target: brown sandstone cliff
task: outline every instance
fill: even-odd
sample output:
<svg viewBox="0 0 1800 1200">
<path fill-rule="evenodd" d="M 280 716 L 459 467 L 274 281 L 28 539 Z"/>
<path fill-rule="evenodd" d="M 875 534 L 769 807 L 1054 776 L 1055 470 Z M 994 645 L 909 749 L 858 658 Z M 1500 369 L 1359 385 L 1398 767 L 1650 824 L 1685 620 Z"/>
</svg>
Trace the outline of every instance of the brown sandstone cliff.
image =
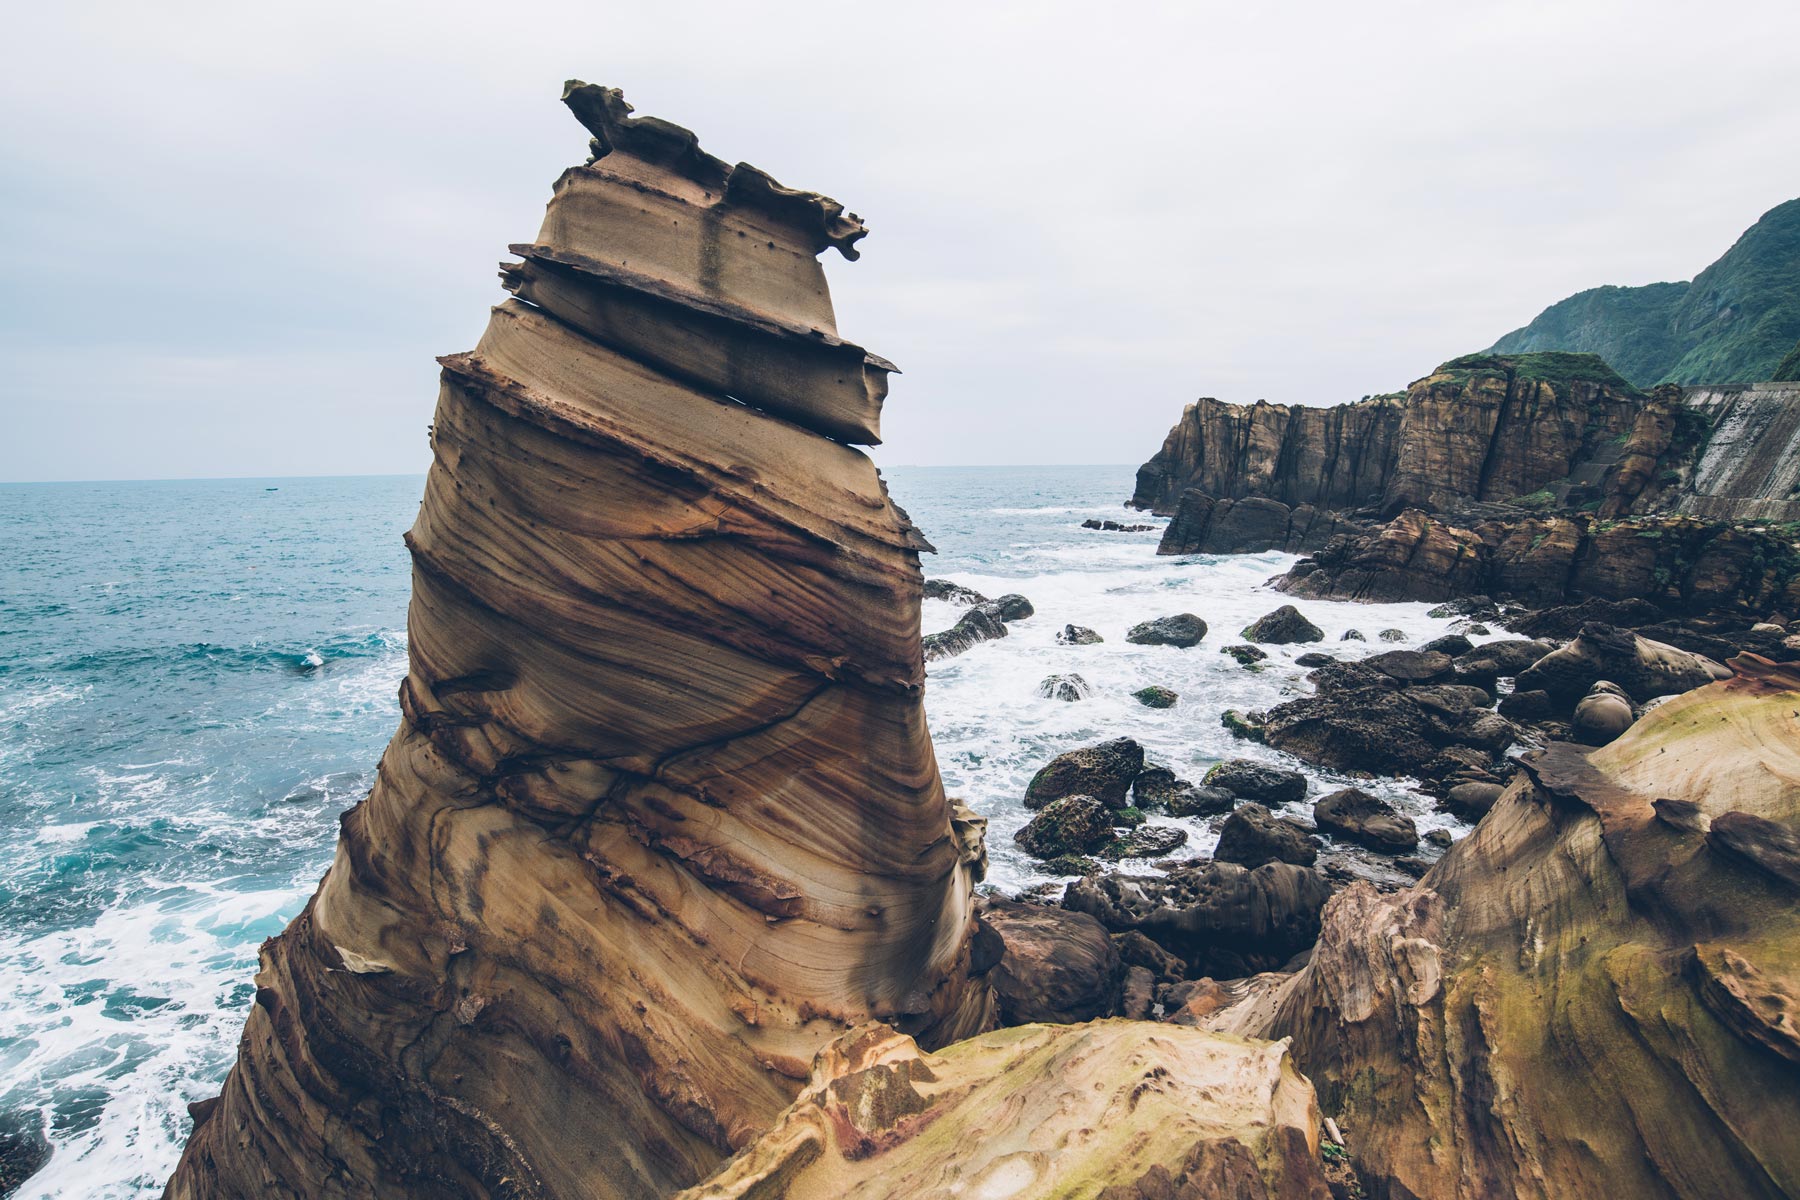
<svg viewBox="0 0 1800 1200">
<path fill-rule="evenodd" d="M 971 973 L 971 886 L 980 864 L 979 826 L 945 801 L 922 711 L 919 537 L 853 441 L 874 441 L 887 364 L 838 338 L 818 254 L 833 245 L 850 255 L 863 227 L 833 202 L 707 155 L 685 129 L 633 116 L 618 92 L 572 83 L 565 100 L 594 135 L 595 160 L 560 179 L 539 236 L 504 276 L 521 298 L 499 306 L 475 351 L 446 357 L 433 437 L 434 461 L 409 543 L 415 575 L 401 721 L 369 797 L 345 815 L 335 860 L 306 909 L 262 950 L 255 1005 L 221 1098 L 197 1107 L 195 1130 L 167 1193 L 173 1197 L 635 1197 L 665 1195 L 695 1183 L 764 1130 L 803 1088 L 814 1051 L 842 1030 L 875 1019 L 935 1047 L 986 1027 L 992 999 Z"/>
<path fill-rule="evenodd" d="M 1733 662 L 1739 677 L 1686 693 L 1655 708 L 1610 746 L 1594 752 L 1558 743 L 1535 759 L 1470 836 L 1455 845 L 1415 888 L 1384 896 L 1359 883 L 1327 905 L 1321 938 L 1307 966 L 1292 975 L 1261 975 L 1239 986 L 1234 1004 L 1209 1018 L 1210 1027 L 1261 1037 L 1291 1037 L 1294 1057 L 1318 1089 L 1322 1111 L 1337 1116 L 1375 1194 L 1401 1200 L 1506 1197 L 1793 1197 L 1800 1186 L 1800 904 L 1800 673 L 1747 657 Z"/>
<path fill-rule="evenodd" d="M 1270 404 L 1230 405 L 1206 398 L 1187 408 L 1156 456 L 1140 468 L 1131 505 L 1173 515 L 1184 492 L 1193 490 L 1215 499 L 1263 498 L 1287 505 L 1337 510 L 1373 509 L 1389 515 L 1410 506 L 1434 510 L 1469 501 L 1502 500 L 1528 496 L 1591 465 L 1597 482 L 1634 426 L 1645 398 L 1590 355 L 1480 356 L 1454 360 L 1412 384 L 1404 396 L 1382 396 L 1325 409 Z"/>
</svg>

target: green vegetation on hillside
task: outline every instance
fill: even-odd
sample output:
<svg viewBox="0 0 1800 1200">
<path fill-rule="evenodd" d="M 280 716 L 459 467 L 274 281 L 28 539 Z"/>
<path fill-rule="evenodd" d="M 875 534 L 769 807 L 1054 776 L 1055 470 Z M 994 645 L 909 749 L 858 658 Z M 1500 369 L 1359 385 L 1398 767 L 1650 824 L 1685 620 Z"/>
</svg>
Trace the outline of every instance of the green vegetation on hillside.
<svg viewBox="0 0 1800 1200">
<path fill-rule="evenodd" d="M 1800 341 L 1795 346 L 1777 367 L 1771 378 L 1776 381 L 1800 381 Z"/>
<path fill-rule="evenodd" d="M 1553 383 L 1589 382 L 1608 386 L 1626 395 L 1639 395 L 1638 389 L 1597 354 L 1545 351 L 1519 354 L 1498 354 L 1487 352 L 1465 355 L 1439 365 L 1432 377 L 1448 376 L 1460 386 L 1476 377 L 1508 374 L 1516 378 L 1543 380 Z"/>
<path fill-rule="evenodd" d="M 1530 324 L 1499 339 L 1491 352 L 1503 354 L 1556 350 L 1598 353 L 1636 385 L 1753 382 L 1775 378 L 1800 339 L 1800 199 L 1772 208 L 1718 260 L 1688 283 L 1659 283 L 1638 287 L 1605 286 L 1581 292 L 1547 308 Z"/>
</svg>

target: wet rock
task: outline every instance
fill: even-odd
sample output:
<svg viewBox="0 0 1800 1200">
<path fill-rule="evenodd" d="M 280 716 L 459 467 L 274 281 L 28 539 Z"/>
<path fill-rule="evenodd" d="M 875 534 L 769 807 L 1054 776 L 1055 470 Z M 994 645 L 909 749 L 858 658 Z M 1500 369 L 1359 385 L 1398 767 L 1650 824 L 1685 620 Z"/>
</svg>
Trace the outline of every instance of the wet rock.
<svg viewBox="0 0 1800 1200">
<path fill-rule="evenodd" d="M 1072 645 L 1086 645 L 1103 643 L 1104 638 L 1092 629 L 1072 624 L 1068 624 L 1056 634 L 1056 640 L 1059 644 Z"/>
<path fill-rule="evenodd" d="M 1285 703 L 1270 710 L 1263 728 L 1266 744 L 1327 769 L 1383 775 L 1420 775 L 1438 753 L 1438 730 L 1419 705 L 1407 699 L 1395 688 L 1371 686 L 1331 691 Z"/>
<path fill-rule="evenodd" d="M 1576 704 L 1570 726 L 1577 740 L 1588 745 L 1605 745 L 1624 733 L 1635 719 L 1630 701 L 1620 694 L 1607 681 L 1600 681 Z"/>
<path fill-rule="evenodd" d="M 1453 662 L 1448 655 L 1435 651 L 1407 650 L 1394 650 L 1373 655 L 1361 660 L 1359 665 L 1384 674 L 1405 684 L 1424 684 L 1448 679 L 1453 674 Z"/>
<path fill-rule="evenodd" d="M 926 662 L 933 662 L 959 655 L 982 642 L 1007 636 L 1006 624 L 993 610 L 990 603 L 975 606 L 966 611 L 951 629 L 924 636 L 922 640 L 923 657 Z"/>
<path fill-rule="evenodd" d="M 49 1159 L 51 1148 L 42 1130 L 42 1121 L 35 1112 L 0 1112 L 0 1196 L 11 1196 L 32 1176 L 42 1169 Z"/>
<path fill-rule="evenodd" d="M 1069 673 L 1050 676 L 1041 681 L 1036 690 L 1039 697 L 1068 701 L 1078 701 L 1089 697 L 1092 693 L 1092 688 L 1083 677 L 1078 674 Z"/>
<path fill-rule="evenodd" d="M 965 607 L 989 603 L 989 598 L 974 590 L 948 580 L 940 579 L 927 579 L 923 586 L 924 598 L 945 601 Z"/>
<path fill-rule="evenodd" d="M 1359 630 L 1353 628 L 1345 631 L 1340 638 L 1341 641 L 1356 641 L 1361 642 L 1366 641 L 1365 635 Z"/>
<path fill-rule="evenodd" d="M 1458 683 L 1478 688 L 1485 692 L 1492 693 L 1496 691 L 1502 674 L 1498 664 L 1493 658 L 1482 656 L 1478 650 L 1453 660 L 1451 677 Z"/>
<path fill-rule="evenodd" d="M 1241 799 L 1272 805 L 1294 802 L 1303 798 L 1306 790 L 1306 778 L 1301 772 L 1272 766 L 1246 759 L 1231 759 L 1216 764 L 1203 779 L 1206 785 L 1228 791 Z"/>
<path fill-rule="evenodd" d="M 1131 796 L 1135 807 L 1147 811 L 1158 811 L 1164 808 L 1169 800 L 1183 784 L 1171 769 L 1159 766 L 1146 766 L 1134 779 L 1131 785 Z"/>
<path fill-rule="evenodd" d="M 1629 631 L 1608 625 L 1588 624 L 1574 641 L 1542 658 L 1519 674 L 1516 687 L 1525 690 L 1544 690 L 1558 703 L 1571 704 L 1586 694 L 1596 681 L 1609 680 L 1621 686 L 1632 700 L 1641 703 L 1662 695 L 1678 694 L 1729 676 L 1729 670 L 1703 657 L 1639 637 Z"/>
<path fill-rule="evenodd" d="M 1181 648 L 1189 648 L 1198 644 L 1206 636 L 1207 623 L 1194 614 L 1183 613 L 1146 621 L 1133 626 L 1127 635 L 1127 642 L 1143 645 L 1166 645 Z"/>
<path fill-rule="evenodd" d="M 1422 651 L 1443 653 L 1454 659 L 1470 652 L 1475 648 L 1469 638 L 1459 633 L 1450 633 L 1429 641 L 1421 647 Z"/>
<path fill-rule="evenodd" d="M 1143 748 L 1131 738 L 1120 738 L 1092 746 L 1079 748 L 1059 755 L 1036 773 L 1027 788 L 1024 803 L 1027 808 L 1040 809 L 1055 799 L 1078 794 L 1093 796 L 1109 807 L 1122 808 L 1132 783 L 1144 768 Z"/>
<path fill-rule="evenodd" d="M 1382 642 L 1397 643 L 1402 643 L 1409 640 L 1405 632 L 1396 628 L 1389 628 L 1379 632 L 1378 637 Z"/>
<path fill-rule="evenodd" d="M 1324 639 L 1324 633 L 1292 605 L 1284 605 L 1254 622 L 1241 631 L 1240 636 L 1251 642 L 1271 644 L 1285 644 L 1318 642 Z"/>
<path fill-rule="evenodd" d="M 1317 860 L 1317 848 L 1307 828 L 1294 820 L 1276 816 L 1260 803 L 1246 803 L 1235 808 L 1225 822 L 1214 855 L 1215 859 L 1254 868 L 1273 861 L 1310 867 Z"/>
<path fill-rule="evenodd" d="M 1431 864 L 1429 860 L 1414 856 L 1396 857 L 1393 861 L 1393 866 L 1415 879 L 1421 878 L 1429 871 Z"/>
<path fill-rule="evenodd" d="M 1015 841 L 1028 853 L 1041 859 L 1051 859 L 1063 855 L 1082 855 L 1095 853 L 1113 840 L 1114 819 L 1112 810 L 1090 795 L 1072 795 L 1050 802 L 1025 826 L 1015 834 Z"/>
<path fill-rule="evenodd" d="M 1001 958 L 985 977 L 995 990 L 1002 1025 L 1015 1025 L 1033 1022 L 1074 1023 L 1111 1015 L 1117 1007 L 1124 968 L 1119 954 L 1105 928 L 1094 917 L 1072 910 L 987 898 L 978 909 L 980 922 L 997 934 L 1004 948 Z"/>
<path fill-rule="evenodd" d="M 1246 713 L 1241 710 L 1227 709 L 1221 715 L 1221 723 L 1232 735 L 1241 739 L 1261 743 L 1264 739 L 1263 722 L 1259 715 Z"/>
<path fill-rule="evenodd" d="M 1085 529 L 1099 530 L 1115 532 L 1143 532 L 1152 530 L 1154 526 L 1149 524 L 1135 523 L 1127 524 L 1108 519 L 1087 519 L 1082 522 L 1081 527 Z"/>
<path fill-rule="evenodd" d="M 1450 788 L 1440 801 L 1443 808 L 1461 819 L 1472 823 L 1477 822 L 1491 809 L 1505 789 L 1500 784 L 1481 782 L 1465 782 Z"/>
<path fill-rule="evenodd" d="M 990 602 L 991 610 L 1000 620 L 1008 622 L 1027 619 L 1034 615 L 1035 609 L 1027 598 L 1019 594 L 1006 594 Z"/>
<path fill-rule="evenodd" d="M 1231 657 L 1242 666 L 1256 670 L 1257 665 L 1268 658 L 1267 653 L 1252 645 L 1230 645 L 1222 648 L 1221 653 Z"/>
<path fill-rule="evenodd" d="M 1064 907 L 1093 915 L 1114 934 L 1137 930 L 1188 964 L 1189 973 L 1231 978 L 1282 966 L 1297 953 L 1308 948 L 1318 936 L 1319 913 L 1331 891 L 1330 884 L 1317 869 L 1276 862 L 1252 869 L 1216 860 L 1181 868 L 1162 876 L 1109 875 L 1088 877 L 1071 884 L 1065 894 Z"/>
<path fill-rule="evenodd" d="M 1177 817 L 1208 816 L 1228 812 L 1237 804 L 1237 797 L 1231 792 L 1222 788 L 1202 785 L 1198 786 L 1183 782 L 1170 797 L 1165 807 L 1169 815 Z"/>
<path fill-rule="evenodd" d="M 1792 889 L 1800 889 L 1800 838 L 1791 826 L 1741 811 L 1729 811 L 1713 819 L 1707 834 L 1707 844 L 1725 857 L 1748 865 Z"/>
<path fill-rule="evenodd" d="M 1536 639 L 1503 639 L 1483 644 L 1476 652 L 1483 658 L 1494 661 L 1501 677 L 1515 677 L 1540 659 L 1558 649 L 1554 643 Z"/>
<path fill-rule="evenodd" d="M 1420 839 L 1414 821 L 1378 797 L 1356 788 L 1345 788 L 1323 797 L 1314 805 L 1314 820 L 1320 830 L 1385 853 L 1407 854 L 1417 847 Z"/>
<path fill-rule="evenodd" d="M 1455 839 L 1453 834 L 1447 829 L 1438 828 L 1425 832 L 1422 840 L 1426 843 L 1441 848 L 1447 848 L 1452 845 Z"/>
<path fill-rule="evenodd" d="M 1155 826 L 1145 825 L 1133 830 L 1128 836 L 1116 840 L 1100 852 L 1102 856 L 1110 859 L 1131 858 L 1155 859 L 1165 857 L 1186 844 L 1189 838 L 1188 832 L 1180 827 L 1164 825 Z"/>
<path fill-rule="evenodd" d="M 1156 709 L 1166 709 L 1174 706 L 1179 698 L 1178 694 L 1170 689 L 1156 685 L 1150 685 L 1131 694 L 1142 705 Z"/>
<path fill-rule="evenodd" d="M 1495 620 L 1500 614 L 1498 606 L 1490 597 L 1477 595 L 1456 598 L 1436 606 L 1428 611 L 1427 616 L 1436 619 L 1446 619 L 1454 617 L 1476 617 Z"/>
<path fill-rule="evenodd" d="M 1094 859 L 1083 855 L 1065 854 L 1042 860 L 1042 869 L 1050 875 L 1063 876 L 1081 876 L 1097 873 L 1102 865 Z M 1041 895 L 1038 889 L 1030 889 L 1019 895 L 1021 900 L 1052 902 L 1060 898 L 1061 885 L 1044 885 Z"/>
<path fill-rule="evenodd" d="M 1513 720 L 1524 722 L 1535 722 L 1549 719 L 1555 715 L 1554 706 L 1547 692 L 1540 690 L 1515 691 L 1501 698 L 1498 707 L 1499 714 Z"/>
</svg>

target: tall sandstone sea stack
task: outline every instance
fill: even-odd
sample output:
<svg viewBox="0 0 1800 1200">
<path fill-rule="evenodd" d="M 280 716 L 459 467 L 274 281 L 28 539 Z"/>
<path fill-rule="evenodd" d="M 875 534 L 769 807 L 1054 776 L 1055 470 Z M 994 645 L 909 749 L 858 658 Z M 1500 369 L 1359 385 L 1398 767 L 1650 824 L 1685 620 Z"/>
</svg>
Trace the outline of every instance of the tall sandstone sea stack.
<svg viewBox="0 0 1800 1200">
<path fill-rule="evenodd" d="M 816 1050 L 847 1029 L 877 1019 L 932 1049 L 991 1025 L 991 997 L 971 965 L 981 828 L 945 799 L 922 711 L 920 538 L 855 443 L 874 443 L 890 364 L 839 338 L 818 254 L 834 246 L 851 259 L 864 227 L 836 203 L 703 153 L 688 130 L 631 114 L 619 91 L 571 83 L 564 100 L 593 135 L 593 160 L 559 179 L 539 237 L 502 274 L 511 291 L 474 351 L 444 358 L 430 474 L 410 546 L 414 581 L 402 719 L 368 798 L 344 816 L 335 860 L 305 910 L 262 950 L 255 1003 L 222 1096 L 196 1107 L 196 1128 L 167 1193 L 173 1197 L 647 1197 L 691 1187 L 769 1127 L 807 1082 Z"/>
</svg>

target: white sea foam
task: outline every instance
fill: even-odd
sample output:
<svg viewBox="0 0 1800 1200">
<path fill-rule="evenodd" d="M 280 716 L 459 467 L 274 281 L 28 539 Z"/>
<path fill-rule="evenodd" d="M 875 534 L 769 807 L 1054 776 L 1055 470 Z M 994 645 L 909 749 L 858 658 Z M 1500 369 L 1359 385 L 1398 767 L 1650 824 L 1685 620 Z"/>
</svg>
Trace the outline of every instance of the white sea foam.
<svg viewBox="0 0 1800 1200">
<path fill-rule="evenodd" d="M 926 699 L 932 733 L 947 789 L 989 817 L 990 880 L 1004 892 L 1046 879 L 1039 864 L 1016 847 L 1012 836 L 1031 816 L 1021 801 L 1032 774 L 1058 752 L 1110 738 L 1130 735 L 1145 746 L 1148 758 L 1196 781 L 1217 760 L 1238 756 L 1304 769 L 1313 783 L 1307 802 L 1293 811 L 1309 816 L 1311 799 L 1353 780 L 1301 765 L 1274 750 L 1233 738 L 1219 722 L 1224 709 L 1261 709 L 1311 691 L 1293 658 L 1310 650 L 1352 658 L 1396 647 L 1376 640 L 1380 629 L 1400 628 L 1414 646 L 1448 631 L 1449 621 L 1429 618 L 1426 604 L 1356 604 L 1292 599 L 1265 586 L 1295 559 L 1277 554 L 1158 560 L 1152 544 L 1117 541 L 1096 547 L 1050 547 L 1041 557 L 1076 559 L 1087 567 L 1019 577 L 950 572 L 947 577 L 992 596 L 1017 591 L 1033 601 L 1035 616 L 1009 625 L 1009 636 L 930 665 Z M 1264 647 L 1270 658 L 1253 672 L 1220 652 L 1250 622 L 1285 603 L 1293 603 L 1327 635 L 1324 644 Z M 1206 640 L 1193 649 L 1132 645 L 1124 636 L 1139 621 L 1181 612 L 1195 612 L 1209 624 Z M 1399 805 L 1424 830 L 1462 827 L 1404 782 L 1356 780 Z M 1078 673 L 1093 687 L 1093 697 L 1073 703 L 1036 696 L 1037 684 L 1049 674 Z M 1218 840 L 1207 819 L 1156 817 L 1152 823 L 1180 825 L 1191 837 L 1181 854 L 1208 853 Z M 1155 683 L 1180 693 L 1176 707 L 1159 711 L 1142 706 L 1131 693 Z M 1090 646 L 1059 645 L 1054 634 L 1069 623 L 1094 628 L 1106 641 Z M 926 628 L 948 627 L 959 611 L 953 604 L 927 602 Z M 1338 641 L 1352 627 L 1366 633 L 1368 642 Z"/>
</svg>

